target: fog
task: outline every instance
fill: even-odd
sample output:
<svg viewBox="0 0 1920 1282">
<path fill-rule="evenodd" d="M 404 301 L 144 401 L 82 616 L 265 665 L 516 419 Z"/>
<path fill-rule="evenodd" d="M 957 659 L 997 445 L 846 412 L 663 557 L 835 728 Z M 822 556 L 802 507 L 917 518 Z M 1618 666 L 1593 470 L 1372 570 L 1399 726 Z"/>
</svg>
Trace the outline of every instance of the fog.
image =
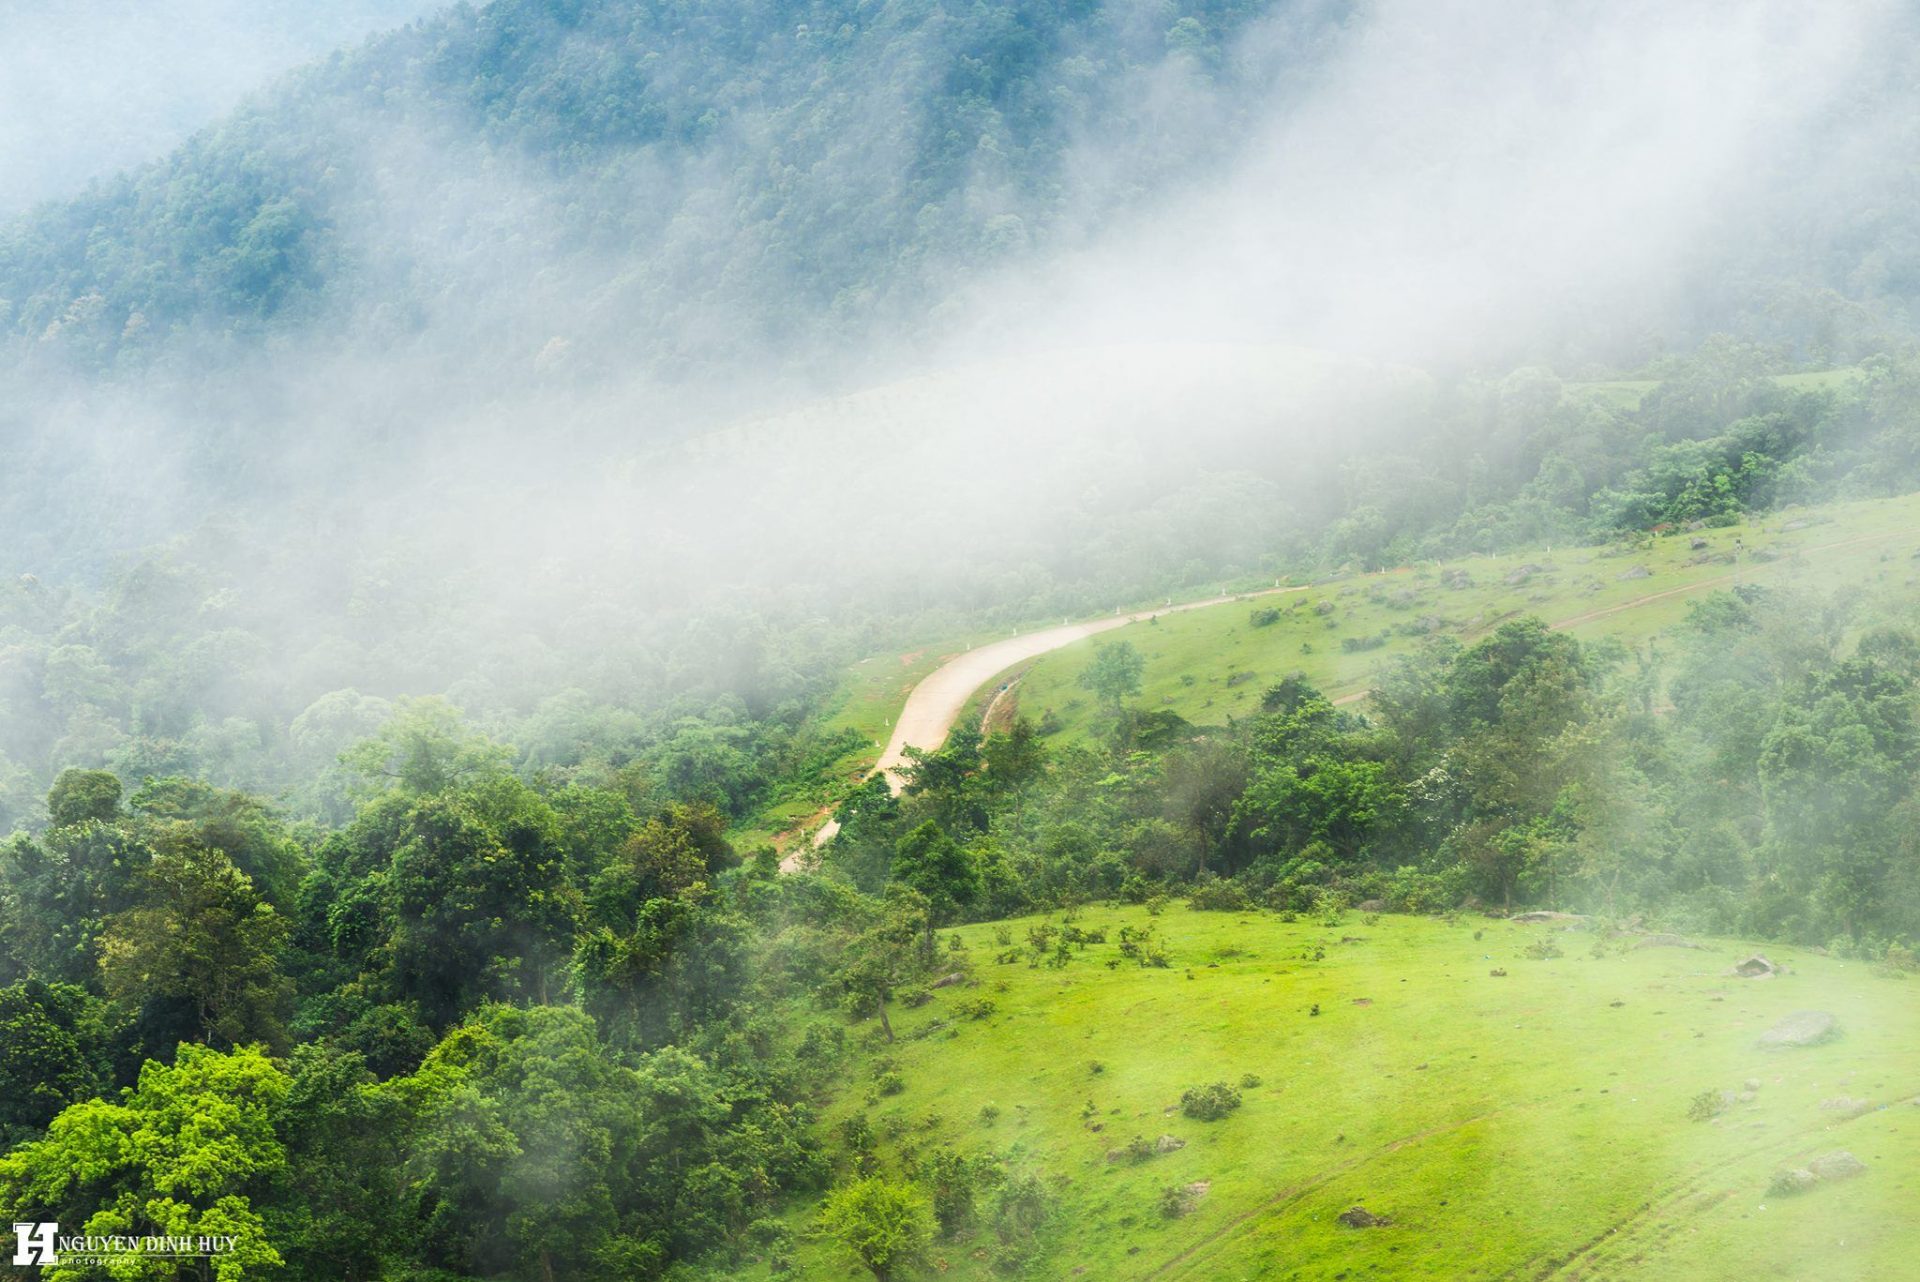
<svg viewBox="0 0 1920 1282">
<path fill-rule="evenodd" d="M 7 0 L 0 11 L 0 218 L 40 201 L 60 199 L 92 180 L 153 160 L 288 68 L 439 7 L 428 0 L 331 0 L 321 5 L 292 0 L 175 0 L 154 4 L 131 0 Z"/>
<path fill-rule="evenodd" d="M 571 657 L 520 668 L 521 702 L 565 678 L 587 635 L 666 626 L 696 602 L 729 601 L 807 626 L 985 609 L 1012 624 L 1277 570 L 1344 509 L 1353 462 L 1426 433 L 1455 382 L 1545 363 L 1574 378 L 1628 368 L 1746 321 L 1734 283 L 1772 273 L 1787 310 L 1822 307 L 1832 248 L 1859 230 L 1841 192 L 1870 197 L 1911 125 L 1896 66 L 1913 33 L 1896 5 L 1387 3 L 1354 12 L 1302 4 L 1252 26 L 1215 66 L 1171 52 L 1144 6 L 1134 41 L 1155 54 L 1124 74 L 1138 117 L 1072 125 L 1061 212 L 1028 228 L 1001 165 L 983 151 L 959 202 L 977 224 L 1007 227 L 1012 248 L 979 262 L 929 261 L 910 296 L 851 304 L 796 276 L 788 233 L 740 214 L 771 154 L 807 154 L 777 105 L 753 104 L 698 148 L 646 148 L 604 163 L 587 182 L 486 138 L 457 107 L 400 110 L 309 96 L 290 111 L 306 134 L 341 150 L 325 179 L 345 301 L 260 336 L 203 325 L 101 379 L 30 348 L 34 391 L 14 404 L 35 451 L 89 477 L 82 503 L 16 481 L 17 568 L 92 583 L 173 536 L 239 551 L 219 572 L 245 588 L 252 626 L 304 647 L 319 633 L 397 629 L 362 664 L 315 679 L 404 694 L 471 679 L 494 636 L 525 633 Z M 898 121 L 923 81 L 905 74 L 835 107 L 835 153 L 862 157 L 855 169 L 794 169 L 789 186 L 850 184 L 836 227 L 895 190 L 910 159 Z M 208 64 L 168 63 L 177 118 L 208 111 L 298 48 L 274 10 L 144 11 L 176 36 L 225 21 L 233 37 Z M 102 94 L 28 112 L 36 140 L 113 141 Z M 580 234 L 583 202 L 626 191 L 634 240 Z M 7 56 L 45 74 L 46 54 L 83 30 L 48 18 Z M 330 39 L 399 11 L 369 4 L 336 14 Z M 137 39 L 137 26 L 102 40 L 93 86 Z M 930 34 L 905 44 L 908 62 L 941 52 Z M 429 626 L 431 648 L 393 638 Z"/>
<path fill-rule="evenodd" d="M 1714 279 L 1790 224 L 1807 253 L 1845 229 L 1808 220 L 1808 203 L 1871 189 L 1909 128 L 1912 88 L 1886 93 L 1885 78 L 1911 34 L 1896 5 L 1773 3 L 1482 4 L 1376 3 L 1355 21 L 1305 97 L 1255 124 L 1220 179 L 1166 194 L 1147 211 L 999 297 L 983 299 L 980 341 L 1027 349 L 1034 341 L 1278 340 L 1395 361 L 1496 368 L 1573 350 L 1630 365 L 1661 335 L 1682 344 L 1718 295 Z M 1246 58 L 1291 29 L 1250 36 Z M 1855 96 L 1867 84 L 1881 94 L 1869 106 Z"/>
</svg>

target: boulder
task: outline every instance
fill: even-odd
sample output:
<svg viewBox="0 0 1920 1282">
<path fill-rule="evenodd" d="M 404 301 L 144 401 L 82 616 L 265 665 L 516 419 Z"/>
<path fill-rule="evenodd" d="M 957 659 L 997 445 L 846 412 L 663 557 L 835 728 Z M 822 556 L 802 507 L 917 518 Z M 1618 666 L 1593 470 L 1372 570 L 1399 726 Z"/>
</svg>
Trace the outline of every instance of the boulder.
<svg viewBox="0 0 1920 1282">
<path fill-rule="evenodd" d="M 1763 1049 L 1777 1049 L 1812 1046 L 1832 1040 L 1839 1032 L 1838 1022 L 1832 1014 L 1824 1011 L 1799 1011 L 1788 1015 L 1760 1036 L 1757 1044 Z"/>
<path fill-rule="evenodd" d="M 1791 1168 L 1775 1173 L 1769 1187 L 1769 1193 L 1774 1196 L 1788 1196 L 1806 1191 L 1812 1188 L 1820 1181 L 1810 1170 L 1803 1168 Z"/>
<path fill-rule="evenodd" d="M 1675 934 L 1665 933 L 1657 933 L 1640 938 L 1634 945 L 1636 949 L 1659 948 L 1664 947 L 1700 950 L 1704 948 L 1703 945 Z"/>
<path fill-rule="evenodd" d="M 1381 1227 L 1391 1224 L 1391 1218 L 1369 1212 L 1366 1208 L 1356 1205 L 1341 1213 L 1337 1218 L 1339 1223 L 1347 1227 L 1357 1229 Z"/>
<path fill-rule="evenodd" d="M 1730 967 L 1725 973 L 1731 976 L 1766 979 L 1784 973 L 1784 968 L 1778 966 L 1762 955 L 1756 954 Z"/>
<path fill-rule="evenodd" d="M 1820 1107 L 1822 1111 L 1841 1114 L 1845 1118 L 1857 1117 L 1873 1110 L 1875 1106 L 1868 1100 L 1845 1096 L 1840 1096 L 1821 1100 Z"/>
<path fill-rule="evenodd" d="M 1850 1178 L 1865 1173 L 1868 1168 L 1863 1162 L 1848 1151 L 1839 1150 L 1814 1159 L 1806 1168 L 1820 1181 L 1834 1181 Z"/>
<path fill-rule="evenodd" d="M 1632 567 L 1617 577 L 1622 581 L 1646 579 L 1652 577 L 1652 572 L 1644 565 Z"/>
</svg>

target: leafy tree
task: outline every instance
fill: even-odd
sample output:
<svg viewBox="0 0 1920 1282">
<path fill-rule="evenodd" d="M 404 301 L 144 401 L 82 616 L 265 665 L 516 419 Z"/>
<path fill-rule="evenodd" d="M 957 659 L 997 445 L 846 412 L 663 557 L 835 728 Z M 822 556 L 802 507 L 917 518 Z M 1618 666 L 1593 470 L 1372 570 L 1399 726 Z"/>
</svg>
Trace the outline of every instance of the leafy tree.
<svg viewBox="0 0 1920 1282">
<path fill-rule="evenodd" d="M 980 897 L 980 876 L 969 853 L 929 819 L 902 838 L 897 845 L 891 869 L 892 879 L 918 892 L 925 899 L 925 946 L 930 959 L 933 951 L 933 932 L 937 927 L 951 923 Z"/>
<path fill-rule="evenodd" d="M 931 1245 L 936 1222 L 929 1200 L 915 1184 L 873 1175 L 837 1189 L 826 1201 L 821 1216 L 822 1227 L 881 1282 L 888 1282 L 921 1257 Z"/>
<path fill-rule="evenodd" d="M 262 896 L 283 914 L 293 907 L 298 885 L 305 870 L 305 856 L 281 819 L 259 798 L 235 790 L 215 788 L 199 780 L 171 777 L 146 780 L 129 802 L 129 809 L 138 816 L 191 824 L 199 842 L 223 852 L 251 881 Z"/>
<path fill-rule="evenodd" d="M 216 1274 L 224 1282 L 268 1277 L 284 1262 L 255 1202 L 285 1167 L 287 1155 L 272 1123 L 290 1088 L 286 1074 L 256 1046 L 226 1052 L 185 1044 L 172 1064 L 150 1061 L 118 1102 L 95 1099 L 72 1105 L 53 1119 L 45 1138 L 25 1144 L 0 1157 L 0 1209 L 16 1220 L 56 1220 L 65 1231 L 96 1235 L 232 1235 L 235 1249 L 221 1255 Z M 93 1275 L 88 1266 L 61 1264 L 48 1276 L 75 1280 Z M 139 1277 L 187 1277 L 169 1261 Z M 199 1265 L 182 1261 L 181 1271 Z"/>
<path fill-rule="evenodd" d="M 30 979 L 0 989 L 0 1142 L 13 1143 L 43 1130 L 59 1111 L 93 1093 L 100 1086 L 96 1040 L 89 1028 L 88 995 L 78 987 Z"/>
<path fill-rule="evenodd" d="M 53 827 L 60 828 L 89 822 L 108 823 L 119 817 L 123 788 L 118 778 L 108 771 L 67 769 L 57 778 L 47 798 L 49 821 Z"/>
<path fill-rule="evenodd" d="M 926 899 L 919 891 L 901 884 L 889 885 L 878 920 L 847 944 L 840 980 L 859 1008 L 870 1009 L 879 1020 L 887 1042 L 895 1039 L 886 1008 L 894 989 L 914 973 L 925 952 L 916 946 L 926 931 L 929 913 Z"/>
<path fill-rule="evenodd" d="M 400 996 L 417 1002 L 430 1023 L 444 1026 L 485 999 L 514 996 L 546 1002 L 553 993 L 553 982 L 570 951 L 579 910 L 578 895 L 570 885 L 554 813 L 530 788 L 509 776 L 479 780 L 447 793 L 420 798 L 397 816 L 397 825 L 368 835 L 391 843 L 388 869 L 372 873 L 381 897 L 379 916 L 390 925 L 391 980 Z"/>
<path fill-rule="evenodd" d="M 1146 662 L 1131 642 L 1123 640 L 1098 647 L 1092 660 L 1076 679 L 1078 685 L 1094 694 L 1109 710 L 1117 714 L 1126 699 L 1139 692 Z"/>
<path fill-rule="evenodd" d="M 458 709 L 439 697 L 402 700 L 388 722 L 372 737 L 362 741 L 343 753 L 340 760 L 359 781 L 362 793 L 368 795 L 396 787 L 412 794 L 438 794 L 461 782 L 499 772 L 507 760 L 507 750 L 466 725 Z"/>
<path fill-rule="evenodd" d="M 280 976 L 276 962 L 287 937 L 287 923 L 257 895 L 250 879 L 221 853 L 189 842 L 157 853 L 141 877 L 143 903 L 111 919 L 103 936 L 102 977 L 108 996 L 138 1012 L 155 1048 L 171 1046 L 173 1040 L 193 1040 L 223 1049 L 254 1040 L 283 1047 L 292 986 Z"/>
</svg>

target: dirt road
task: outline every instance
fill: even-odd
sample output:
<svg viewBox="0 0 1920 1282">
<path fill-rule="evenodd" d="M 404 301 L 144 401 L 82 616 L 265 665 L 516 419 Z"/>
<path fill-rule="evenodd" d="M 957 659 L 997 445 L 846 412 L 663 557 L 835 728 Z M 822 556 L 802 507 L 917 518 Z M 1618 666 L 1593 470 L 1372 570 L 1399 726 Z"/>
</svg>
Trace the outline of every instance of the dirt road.
<svg viewBox="0 0 1920 1282">
<path fill-rule="evenodd" d="M 875 768 L 885 773 L 890 789 L 897 795 L 904 783 L 899 769 L 906 763 L 905 750 L 908 746 L 930 749 L 939 747 L 976 692 L 992 678 L 1010 667 L 1102 632 L 1155 617 L 1214 606 L 1236 600 L 1306 591 L 1305 586 L 1217 596 L 1152 610 L 1063 625 L 982 646 L 950 659 L 914 687 L 895 725 L 893 735 Z M 1555 630 L 1572 628 L 1676 596 L 1717 589 L 1736 582 L 1738 575 L 1730 573 L 1651 593 L 1548 624 Z M 832 839 L 839 827 L 831 819 L 814 834 L 810 847 L 804 846 L 781 862 L 785 872 L 797 868 L 808 852 Z M 1801 550 L 1797 556 L 1888 540 L 1904 530 L 1861 535 Z M 1348 705 L 1364 699 L 1372 692 L 1364 688 L 1331 700 L 1336 705 Z M 1753 575 L 1762 567 L 1754 566 L 1746 572 Z"/>
<path fill-rule="evenodd" d="M 901 773 L 907 748 L 938 749 L 977 691 L 996 675 L 1017 664 L 1106 631 L 1153 618 L 1242 600 L 1307 591 L 1305 586 L 1268 588 L 1246 593 L 1230 594 L 1054 627 L 981 646 L 951 658 L 914 687 L 894 725 L 893 733 L 874 769 L 886 776 L 890 790 L 898 795 L 904 783 Z M 812 849 L 827 843 L 838 831 L 838 824 L 830 819 L 812 837 Z M 804 847 L 782 860 L 783 872 L 796 869 L 809 851 Z"/>
</svg>

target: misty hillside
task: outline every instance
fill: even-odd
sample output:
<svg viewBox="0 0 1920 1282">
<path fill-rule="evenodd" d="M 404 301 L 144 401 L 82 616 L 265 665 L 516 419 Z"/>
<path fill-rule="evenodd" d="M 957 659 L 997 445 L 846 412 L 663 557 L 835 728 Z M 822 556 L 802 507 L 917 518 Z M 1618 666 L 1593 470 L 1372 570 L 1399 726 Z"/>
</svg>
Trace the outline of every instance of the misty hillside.
<svg viewBox="0 0 1920 1282">
<path fill-rule="evenodd" d="M 918 325 L 961 274 L 1073 236 L 1217 152 L 1339 32 L 1336 7 L 1197 0 L 1155 7 L 1107 3 L 662 3 L 657 0 L 506 0 L 451 10 L 295 73 L 170 156 L 21 219 L 0 240 L 0 314 L 17 350 L 95 365 L 146 359 L 174 332 L 259 337 L 316 321 L 389 343 L 482 307 L 469 340 L 504 344 L 531 362 L 549 340 L 575 343 L 572 360 L 661 367 L 862 331 L 880 321 Z M 1302 9 L 1283 47 L 1237 43 L 1248 22 Z M 1125 162 L 1097 173 L 1074 168 L 1074 150 L 1097 141 Z"/>
<path fill-rule="evenodd" d="M 1348 5 L 1294 0 L 1181 0 L 1177 3 L 670 4 L 652 0 L 501 0 L 457 7 L 291 74 L 171 155 L 20 218 L 0 236 L 0 322 L 17 357 L 94 367 L 154 361 L 171 335 L 254 340 L 316 326 L 380 350 L 411 342 L 504 354 L 514 372 L 592 376 L 648 369 L 682 377 L 771 353 L 793 359 L 887 332 L 939 333 L 967 286 L 999 267 L 1082 246 L 1122 218 L 1228 162 L 1291 115 L 1331 60 L 1370 55 Z M 1697 175 L 1730 199 L 1703 228 L 1702 276 L 1684 310 L 1666 316 L 1671 338 L 1728 329 L 1833 357 L 1903 327 L 1920 277 L 1920 199 L 1910 177 L 1920 145 L 1899 106 L 1912 88 L 1901 70 L 1912 33 L 1896 23 L 1837 93 L 1764 130 L 1757 154 L 1736 172 Z M 1626 120 L 1601 188 L 1580 198 L 1603 207 L 1660 198 L 1660 140 Z M 1537 92 L 1554 97 L 1564 57 L 1595 35 L 1577 26 L 1539 31 Z M 1268 193 L 1277 223 L 1315 193 L 1306 170 Z M 1438 15 L 1435 30 L 1472 27 L 1469 15 Z M 1312 282 L 1272 281 L 1277 291 L 1313 292 Z M 1353 109 L 1399 111 L 1371 94 Z M 1812 50 L 1804 84 L 1825 85 Z M 1805 85 L 1787 82 L 1773 96 L 1788 103 Z M 1351 126 L 1361 140 L 1379 124 L 1360 116 Z"/>
</svg>

